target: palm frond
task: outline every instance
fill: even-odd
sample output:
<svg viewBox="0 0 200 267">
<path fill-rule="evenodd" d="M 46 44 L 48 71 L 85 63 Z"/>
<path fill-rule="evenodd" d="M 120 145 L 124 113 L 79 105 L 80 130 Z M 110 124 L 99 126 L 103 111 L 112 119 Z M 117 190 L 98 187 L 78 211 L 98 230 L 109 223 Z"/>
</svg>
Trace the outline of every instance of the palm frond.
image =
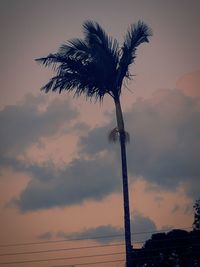
<svg viewBox="0 0 200 267">
<path fill-rule="evenodd" d="M 83 24 L 84 33 L 86 42 L 91 45 L 94 45 L 92 44 L 97 43 L 101 45 L 106 50 L 110 49 L 109 50 L 114 53 L 118 53 L 118 50 L 119 46 L 117 40 L 112 38 L 108 36 L 101 26 L 96 22 L 92 21 L 85 21 Z"/>
<path fill-rule="evenodd" d="M 85 42 L 80 39 L 76 38 L 78 39 L 74 39 L 65 44 L 61 45 L 57 53 L 51 54 L 50 54 L 46 57 L 35 59 L 38 62 L 44 65 L 45 67 L 54 66 L 57 64 L 61 64 L 65 63 L 71 58 L 72 58 L 83 61 L 88 59 L 89 57 L 89 49 L 86 44 Z"/>
<path fill-rule="evenodd" d="M 117 64 L 118 63 L 119 55 L 119 45 L 116 39 L 109 37 L 99 24 L 96 22 L 90 21 L 86 21 L 83 25 L 85 40 L 88 44 L 90 47 L 95 49 L 96 53 L 101 51 L 100 56 L 104 51 L 104 56 L 107 55 L 107 57 L 113 64 Z"/>
<path fill-rule="evenodd" d="M 85 63 L 83 64 L 81 60 L 76 58 L 66 58 L 64 63 L 61 64 L 57 69 L 57 75 L 54 77 L 44 86 L 42 88 L 47 94 L 50 90 L 55 91 L 59 91 L 60 93 L 64 90 L 69 91 L 73 91 L 75 96 L 79 96 L 84 93 L 87 98 L 95 97 L 93 98 L 97 99 L 102 100 L 105 94 L 109 92 L 108 87 L 109 89 L 109 85 L 104 81 L 97 65 L 93 62 Z"/>
<path fill-rule="evenodd" d="M 57 65 L 58 64 L 63 63 L 65 60 L 65 58 L 59 54 L 57 53 L 53 54 L 50 54 L 46 57 L 38 58 L 34 60 L 39 63 L 44 65 L 46 67 L 52 66 L 53 69 L 55 69 Z"/>
<path fill-rule="evenodd" d="M 107 52 L 104 42 L 102 46 L 100 44 L 96 45 L 89 45 L 89 43 L 84 40 L 78 39 L 73 39 L 67 43 L 62 45 L 59 49 L 57 53 L 48 55 L 47 57 L 37 59 L 36 61 L 43 64 L 46 67 L 52 66 L 57 72 L 57 76 L 54 77 L 41 89 L 47 92 L 51 91 L 57 91 L 60 85 L 59 92 L 66 90 L 70 90 L 74 85 L 74 91 L 76 95 L 81 95 L 84 91 L 84 85 L 85 87 L 85 94 L 88 98 L 93 96 L 102 100 L 105 94 L 110 92 L 114 85 L 114 82 L 116 75 L 117 62 L 114 62 L 113 57 Z M 73 79 L 70 83 L 69 78 L 72 79 L 73 74 Z M 75 79 L 80 80 L 75 82 Z"/>
<path fill-rule="evenodd" d="M 118 74 L 118 78 L 117 82 L 118 82 L 120 86 L 122 82 L 124 77 L 130 78 L 129 65 L 135 61 L 137 47 L 141 44 L 145 42 L 149 42 L 149 38 L 152 34 L 152 32 L 148 25 L 141 21 L 139 21 L 135 24 L 132 24 L 128 30 L 126 35 L 125 38 L 124 43 L 121 49 L 122 53 L 121 56 L 119 63 Z"/>
<path fill-rule="evenodd" d="M 121 90 L 121 84 L 124 77 L 131 77 L 128 67 L 134 60 L 136 48 L 140 43 L 148 41 L 148 36 L 150 36 L 150 31 L 146 24 L 139 22 L 129 28 L 121 51 L 119 48 L 118 42 L 107 35 L 100 25 L 96 22 L 91 21 L 87 21 L 83 24 L 84 34 L 84 39 L 75 38 L 65 43 L 59 48 L 57 53 L 50 54 L 46 57 L 42 57 L 35 60 L 47 67 L 52 66 L 56 74 L 42 89 L 46 92 L 53 91 L 57 91 L 61 92 L 64 90 L 71 91 L 73 90 L 75 95 L 85 94 L 88 97 L 93 97 L 102 100 L 105 94 L 109 94 L 114 98 L 119 97 Z"/>
<path fill-rule="evenodd" d="M 128 31 L 125 38 L 124 47 L 129 50 L 132 50 L 142 43 L 145 42 L 149 42 L 149 37 L 152 36 L 152 32 L 150 28 L 143 22 L 139 20 L 136 24 L 132 24 L 128 30 Z"/>
<path fill-rule="evenodd" d="M 88 58 L 88 56 L 91 52 L 89 46 L 88 48 L 87 43 L 82 40 L 78 38 L 75 38 L 62 45 L 61 46 L 59 49 L 58 53 L 63 56 L 66 57 L 74 57 L 84 59 L 84 58 Z"/>
</svg>

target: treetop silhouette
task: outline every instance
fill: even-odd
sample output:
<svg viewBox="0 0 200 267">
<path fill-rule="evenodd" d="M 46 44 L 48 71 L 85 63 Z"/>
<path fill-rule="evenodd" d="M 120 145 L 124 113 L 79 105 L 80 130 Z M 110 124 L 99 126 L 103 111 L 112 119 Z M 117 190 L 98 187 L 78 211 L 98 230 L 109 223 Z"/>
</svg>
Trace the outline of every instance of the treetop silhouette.
<svg viewBox="0 0 200 267">
<path fill-rule="evenodd" d="M 57 52 L 35 60 L 47 67 L 52 66 L 56 74 L 47 84 L 41 88 L 47 93 L 50 91 L 57 91 L 60 93 L 65 90 L 71 92 L 72 90 L 75 96 L 85 95 L 88 98 L 93 98 L 102 102 L 105 95 L 108 94 L 113 98 L 116 111 L 117 126 L 111 132 L 109 139 L 115 141 L 119 138 L 121 150 L 123 192 L 124 210 L 125 239 L 126 247 L 126 267 L 131 267 L 131 257 L 132 251 L 130 227 L 130 218 L 128 188 L 128 176 L 126 154 L 126 142 L 129 137 L 125 130 L 122 110 L 120 100 L 123 82 L 127 79 L 131 79 L 131 75 L 129 67 L 135 61 L 137 48 L 141 43 L 149 42 L 149 38 L 152 34 L 151 29 L 144 22 L 140 21 L 130 26 L 125 36 L 123 45 L 120 47 L 116 39 L 109 37 L 100 25 L 96 22 L 90 21 L 83 22 L 83 31 L 84 39 L 75 38 L 62 45 Z"/>
</svg>

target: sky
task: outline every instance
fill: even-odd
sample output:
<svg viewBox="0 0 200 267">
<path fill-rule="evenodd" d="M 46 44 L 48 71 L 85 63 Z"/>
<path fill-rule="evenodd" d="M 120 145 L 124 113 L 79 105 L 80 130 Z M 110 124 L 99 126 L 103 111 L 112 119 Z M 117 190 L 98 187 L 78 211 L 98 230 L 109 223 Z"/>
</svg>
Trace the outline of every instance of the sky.
<svg viewBox="0 0 200 267">
<path fill-rule="evenodd" d="M 103 104 L 87 101 L 82 96 L 78 99 L 67 93 L 57 94 L 45 94 L 39 90 L 53 74 L 52 69 L 46 69 L 36 63 L 34 59 L 56 52 L 60 45 L 76 37 L 82 37 L 82 23 L 87 20 L 97 21 L 111 35 L 122 44 L 124 36 L 130 24 L 142 20 L 150 26 L 153 32 L 150 42 L 139 47 L 136 60 L 131 69 L 134 79 L 128 83 L 128 90 L 123 87 L 122 104 L 126 128 L 130 135 L 131 139 L 127 147 L 131 219 L 134 246 L 140 245 L 155 231 L 166 229 L 191 227 L 193 222 L 193 202 L 200 197 L 200 163 L 200 126 L 199 122 L 200 110 L 200 66 L 198 52 L 200 45 L 199 29 L 200 25 L 199 12 L 200 4 L 199 0 L 176 0 L 172 1 L 152 0 L 99 1 L 93 0 L 44 0 L 40 1 L 20 0 L 16 1 L 0 0 L 1 45 L 0 53 L 1 58 L 0 137 L 0 224 L 1 248 L 0 263 L 23 261 L 20 266 L 69 266 L 92 262 L 116 261 L 112 263 L 96 264 L 90 266 L 124 267 L 124 248 L 120 245 L 111 248 L 112 242 L 124 242 L 116 238 L 89 239 L 98 236 L 123 235 L 123 210 L 119 144 L 109 144 L 108 139 L 108 132 L 116 126 L 113 100 L 106 96 Z M 60 251 L 27 254 L 7 255 L 9 253 L 14 253 L 52 250 L 56 249 Z M 56 241 L 75 238 L 85 240 L 62 242 Z M 87 249 L 76 249 L 83 246 L 92 247 Z M 97 254 L 110 254 L 106 256 L 93 256 Z M 54 260 L 44 261 L 52 258 L 67 258 Z M 18 262 L 6 266 L 19 266 Z M 5 246 L 10 244 L 17 244 L 17 246 Z M 141 235 L 142 231 L 150 234 Z"/>
</svg>

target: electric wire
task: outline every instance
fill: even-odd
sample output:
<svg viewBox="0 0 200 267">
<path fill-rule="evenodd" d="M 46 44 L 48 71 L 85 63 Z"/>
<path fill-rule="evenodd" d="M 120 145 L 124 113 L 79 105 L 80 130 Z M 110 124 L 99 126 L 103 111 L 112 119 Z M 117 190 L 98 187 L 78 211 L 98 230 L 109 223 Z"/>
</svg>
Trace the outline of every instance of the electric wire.
<svg viewBox="0 0 200 267">
<path fill-rule="evenodd" d="M 30 263 L 35 263 L 51 261 L 60 260 L 80 259 L 86 258 L 103 257 L 116 255 L 125 254 L 125 252 L 118 252 L 116 253 L 97 254 L 90 255 L 78 256 L 68 257 L 56 258 L 52 258 L 36 260 L 17 261 L 10 261 L 0 262 L 0 265 L 19 264 Z M 167 251 L 171 253 L 172 251 L 173 250 L 178 253 L 179 256 L 180 252 L 176 251 L 176 249 L 182 249 L 186 248 L 189 250 L 200 247 L 200 245 L 196 244 L 191 245 L 189 244 L 190 245 L 171 246 L 164 247 L 160 248 L 150 248 L 144 249 L 143 247 L 143 251 L 140 252 L 142 253 L 146 253 L 159 251 L 157 252 L 161 253 Z M 157 257 L 156 255 L 146 256 L 137 255 L 137 251 L 135 251 L 133 249 L 133 258 L 134 256 L 134 251 L 135 253 L 135 255 L 138 260 Z M 196 254 L 195 250 L 194 252 L 193 250 L 193 254 Z"/>
<path fill-rule="evenodd" d="M 174 230 L 177 230 L 175 229 L 171 229 L 173 228 L 169 229 L 164 229 L 160 230 L 150 231 L 136 232 L 131 234 L 131 235 L 135 235 L 148 234 L 160 233 L 167 232 Z M 178 230 L 188 230 L 193 228 L 191 227 L 187 227 L 183 228 L 178 228 Z"/>
<path fill-rule="evenodd" d="M 67 267 L 74 266 L 89 265 L 99 264 L 112 263 L 119 262 L 123 262 L 126 260 L 124 259 L 119 260 L 121 259 L 117 260 L 105 261 L 97 262 L 83 263 L 67 264 L 63 265 L 59 265 L 49 266 L 52 267 Z"/>
<path fill-rule="evenodd" d="M 20 246 L 37 245 L 52 243 L 70 242 L 75 241 L 93 240 L 111 238 L 118 237 L 122 237 L 125 235 L 123 234 L 119 234 L 117 235 L 113 235 L 99 236 L 93 237 L 77 238 L 73 238 L 56 240 L 52 240 L 36 242 L 29 242 L 19 243 L 5 244 L 1 244 L 0 247 L 5 247 Z M 161 233 L 166 231 L 167 232 L 168 232 L 174 229 L 161 229 L 163 230 L 150 231 L 136 232 L 131 234 L 132 236 L 137 235 L 148 234 Z M 184 228 L 179 228 L 179 230 L 188 230 L 193 228 L 191 227 L 188 227 Z"/>
<path fill-rule="evenodd" d="M 99 262 L 85 263 L 71 264 L 59 265 L 49 266 L 52 267 L 68 267 L 72 266 L 85 265 L 90 265 L 107 263 L 116 262 L 125 262 L 125 259 L 121 260 L 117 260 L 111 261 Z M 158 258 L 161 258 L 161 255 L 152 255 L 154 256 L 150 255 L 152 256 L 139 256 L 136 260 L 136 261 L 147 260 L 149 259 L 154 260 Z M 197 256 L 200 255 L 196 252 L 192 252 L 192 255 L 193 254 Z M 185 253 L 179 253 L 177 256 L 181 256 L 186 254 Z M 191 253 L 191 252 L 186 253 L 189 254 Z M 170 256 L 174 256 L 172 255 L 167 255 Z M 176 254 L 174 255 L 176 256 Z"/>
<path fill-rule="evenodd" d="M 96 248 L 107 247 L 122 246 L 126 244 L 124 243 L 116 243 L 111 244 L 101 245 L 88 246 L 74 247 L 68 248 L 52 249 L 46 250 L 30 251 L 22 252 L 10 253 L 6 253 L 0 254 L 0 256 L 12 256 L 16 255 L 33 254 L 43 253 L 56 252 L 64 251 L 77 250 L 85 249 Z"/>
<path fill-rule="evenodd" d="M 89 255 L 68 257 L 56 258 L 45 259 L 35 260 L 18 261 L 0 262 L 0 265 L 16 264 L 31 263 L 41 262 L 48 261 L 62 260 L 77 259 L 86 258 L 97 257 L 110 256 L 114 255 L 125 254 L 125 252 L 118 252 L 114 253 L 98 254 Z M 142 252 L 150 252 L 157 251 L 161 252 L 167 250 L 173 249 L 188 248 L 190 249 L 191 247 L 193 248 L 197 247 L 196 248 L 200 247 L 200 245 L 196 244 L 194 244 L 190 246 L 186 245 L 174 246 L 170 246 L 159 248 L 142 248 L 145 250 Z M 140 256 L 139 256 L 140 259 L 144 258 Z M 134 249 L 133 251 L 133 256 L 134 254 Z M 135 253 L 137 253 L 136 251 Z"/>
<path fill-rule="evenodd" d="M 126 252 L 114 252 L 116 253 L 102 254 L 97 254 L 80 256 L 72 257 L 52 258 L 36 260 L 37 259 L 18 261 L 10 261 L 0 262 L 0 265 L 18 264 L 29 263 L 37 263 L 47 261 L 63 260 L 87 258 L 95 257 L 99 257 L 123 254 Z M 74 250 L 90 248 L 91 248 L 112 247 L 126 245 L 123 243 L 115 243 L 111 244 L 102 245 L 86 246 L 77 247 L 65 248 L 53 249 L 34 251 L 19 252 L 13 253 L 8 253 L 0 254 L 0 256 L 13 256 L 27 254 L 34 254 L 38 253 L 55 252 L 69 250 Z M 168 238 L 164 239 L 160 239 L 152 240 L 151 238 L 151 242 L 156 243 L 154 242 L 163 241 L 176 240 L 176 238 Z M 153 231 L 133 233 L 133 235 L 136 234 L 159 233 L 163 233 L 164 229 L 162 231 Z M 154 251 L 158 250 L 158 252 L 161 248 L 158 249 L 156 248 L 146 248 L 146 249 L 143 247 L 147 253 L 149 251 Z M 172 246 L 171 249 L 179 248 L 183 248 L 187 246 Z M 136 244 L 141 244 L 145 242 L 146 241 L 137 241 L 133 243 Z M 191 226 L 186 228 L 178 229 L 180 230 L 191 229 Z M 191 239 L 187 237 L 182 237 L 177 239 L 187 239 Z M 166 248 L 162 248 L 161 250 L 170 249 L 170 245 Z M 194 247 L 199 247 L 199 245 L 191 245 Z M 41 245 L 41 242 L 37 242 L 37 244 L 40 243 Z M 167 231 L 171 231 L 168 228 Z M 68 241 L 69 239 L 65 240 L 63 241 Z M 57 241 L 59 240 L 54 240 Z M 36 243 L 35 241 L 34 244 Z M 20 245 L 22 244 L 21 242 Z M 81 264 L 84 265 L 86 264 Z"/>
<path fill-rule="evenodd" d="M 59 260 L 80 259 L 84 258 L 99 257 L 111 256 L 116 255 L 121 255 L 126 253 L 124 252 L 118 252 L 114 253 L 100 254 L 91 255 L 77 256 L 70 257 L 54 258 L 42 259 L 34 260 L 36 259 L 32 260 L 18 261 L 0 262 L 0 265 L 18 264 L 33 263 L 43 262 Z"/>
<path fill-rule="evenodd" d="M 0 257 L 5 256 L 14 256 L 21 255 L 45 253 L 55 252 L 68 251 L 74 250 L 91 249 L 95 248 L 112 247 L 123 246 L 126 244 L 124 243 L 112 243 L 110 244 L 101 245 L 85 246 L 78 247 L 64 248 L 52 249 L 44 250 L 30 251 L 10 253 L 4 253 L 0 254 Z M 166 242 L 172 240 L 176 240 L 176 238 L 167 238 L 165 239 L 156 239 L 154 240 L 150 239 L 149 241 L 153 243 L 156 243 L 162 241 L 162 242 Z M 147 241 L 145 240 L 141 241 L 137 241 L 133 242 L 135 244 L 143 244 Z M 182 240 L 186 239 L 190 240 L 190 237 L 179 237 L 178 240 Z"/>
</svg>

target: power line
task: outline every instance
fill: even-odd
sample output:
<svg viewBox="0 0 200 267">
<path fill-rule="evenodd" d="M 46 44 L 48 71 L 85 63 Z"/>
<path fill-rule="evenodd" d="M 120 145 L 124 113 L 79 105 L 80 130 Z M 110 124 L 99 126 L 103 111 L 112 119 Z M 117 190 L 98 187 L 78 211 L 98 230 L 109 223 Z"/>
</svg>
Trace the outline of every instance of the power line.
<svg viewBox="0 0 200 267">
<path fill-rule="evenodd" d="M 14 261 L 10 262 L 0 262 L 0 265 L 19 264 L 30 263 L 35 263 L 51 261 L 60 260 L 78 259 L 96 257 L 102 257 L 116 255 L 125 254 L 125 252 L 118 252 L 116 253 L 97 254 L 81 256 L 66 257 L 58 258 L 43 259 L 37 260 Z M 190 245 L 183 245 L 175 246 L 171 245 L 173 246 L 167 246 L 159 248 L 143 248 L 143 251 L 140 252 L 142 252 L 159 251 L 159 252 L 164 250 L 175 249 L 186 248 L 190 248 Z M 138 256 L 140 260 L 147 257 L 152 258 L 148 256 Z M 200 247 L 200 245 L 199 245 L 193 244 L 195 245 L 191 245 L 192 248 L 197 247 L 197 248 Z M 133 256 L 134 258 L 134 249 L 133 251 Z M 137 252 L 137 251 L 135 252 L 136 254 Z M 154 255 L 153 257 L 155 257 Z"/>
<path fill-rule="evenodd" d="M 116 243 L 111 244 L 103 245 L 85 246 L 77 247 L 66 248 L 52 249 L 46 250 L 30 251 L 22 252 L 10 253 L 6 253 L 0 254 L 0 256 L 12 256 L 23 255 L 36 254 L 43 253 L 56 252 L 67 251 L 76 250 L 89 249 L 106 247 L 110 247 L 121 246 L 125 245 L 125 243 Z M 167 242 L 173 240 L 177 240 L 177 238 L 165 238 L 163 239 L 158 239 L 154 240 L 150 239 L 149 241 L 153 244 L 154 244 L 161 241 L 163 242 Z M 190 240 L 190 237 L 179 237 L 178 240 Z M 133 243 L 136 244 L 141 244 L 145 242 L 146 241 L 137 241 Z M 150 249 L 147 248 L 143 248 L 145 249 L 145 251 Z M 171 248 L 171 246 L 167 246 L 170 248 Z M 184 247 L 185 245 L 184 246 L 180 246 L 180 247 Z M 173 248 L 177 248 L 177 245 L 176 247 Z M 162 249 L 164 249 L 163 247 Z M 151 248 L 150 250 L 152 250 Z"/>
<path fill-rule="evenodd" d="M 55 258 L 36 260 L 16 261 L 8 262 L 0 262 L 0 265 L 17 264 L 42 262 L 48 261 L 61 260 L 77 259 L 84 258 L 97 257 L 110 256 L 114 255 L 125 254 L 124 252 L 119 252 L 115 253 L 97 254 L 91 255 L 79 256 L 71 257 Z M 183 245 L 175 246 L 171 245 L 173 246 L 167 246 L 159 248 L 143 248 L 143 250 L 142 252 L 156 251 L 160 251 L 158 252 L 165 250 L 174 249 L 185 248 L 189 248 L 190 246 L 188 245 Z M 200 247 L 200 245 L 196 244 L 193 245 L 191 245 L 193 249 L 195 247 Z M 144 257 L 139 256 L 140 259 Z M 133 257 L 134 255 L 134 250 L 133 252 Z M 164 241 L 163 239 L 162 241 Z M 146 256 L 145 257 L 146 259 Z"/>
<path fill-rule="evenodd" d="M 163 230 L 148 231 L 140 232 L 136 233 L 132 233 L 131 235 L 135 235 L 148 234 L 160 233 L 167 232 L 174 230 L 176 229 L 161 229 Z M 191 227 L 188 227 L 184 228 L 178 228 L 178 230 L 188 230 L 193 228 Z"/>
<path fill-rule="evenodd" d="M 52 240 L 37 242 L 29 242 L 8 244 L 0 245 L 0 247 L 4 247 L 21 246 L 35 245 L 46 244 L 53 243 L 70 242 L 75 241 L 92 240 L 108 238 L 118 237 L 125 236 L 122 234 L 118 235 L 116 235 L 102 236 L 92 237 L 78 238 L 65 239 L 57 240 Z"/>
<path fill-rule="evenodd" d="M 20 246 L 37 245 L 52 243 L 56 243 L 67 242 L 76 241 L 91 240 L 104 239 L 108 238 L 121 237 L 125 235 L 123 234 L 119 234 L 117 235 L 113 235 L 99 236 L 93 237 L 77 238 L 73 238 L 57 240 L 52 240 L 37 242 L 26 242 L 22 243 L 4 244 L 0 245 L 0 247 L 5 247 Z M 167 231 L 167 232 L 172 230 L 174 229 L 161 229 L 163 230 L 150 231 L 136 232 L 131 234 L 132 236 L 135 235 L 150 234 L 157 233 L 161 233 Z M 188 230 L 193 228 L 191 227 L 188 227 L 184 228 L 178 228 L 181 230 Z"/>
<path fill-rule="evenodd" d="M 122 246 L 126 244 L 124 243 L 111 243 L 113 244 L 100 245 L 86 246 L 76 247 L 66 248 L 52 249 L 44 250 L 30 251 L 20 252 L 10 253 L 6 253 L 0 254 L 0 258 L 2 256 L 14 256 L 21 255 L 36 254 L 43 253 L 56 252 L 67 251 L 76 250 L 89 249 L 98 248 L 109 247 Z M 154 243 L 161 241 L 164 242 L 172 240 L 176 240 L 177 238 L 173 237 L 175 238 L 158 239 L 152 240 L 153 239 L 148 240 Z M 135 241 L 134 244 L 142 244 L 147 240 L 142 240 L 144 241 Z M 179 237 L 178 240 L 190 239 L 190 237 Z"/>
<path fill-rule="evenodd" d="M 70 264 L 66 265 L 65 263 L 65 265 L 61 265 L 51 266 L 49 267 L 67 267 L 74 266 L 89 265 L 99 264 L 110 263 L 119 262 L 123 262 L 126 260 L 124 259 L 120 260 L 106 261 L 97 262 L 83 263 L 79 263 L 75 264 L 77 263 L 72 264 L 68 265 Z"/>
<path fill-rule="evenodd" d="M 52 267 L 68 267 L 73 266 L 88 265 L 99 264 L 108 263 L 119 262 L 123 262 L 126 260 L 124 259 L 125 260 L 121 260 L 107 261 L 99 262 L 83 263 L 79 263 L 81 264 L 77 263 L 68 265 L 67 264 L 63 265 L 59 265 L 49 266 Z M 152 256 L 138 256 L 137 260 L 143 260 L 159 258 L 162 256 L 158 255 L 154 255 Z M 185 255 L 185 253 L 178 253 L 177 256 Z M 199 255 L 197 254 L 195 253 L 195 255 Z"/>
<path fill-rule="evenodd" d="M 118 255 L 125 254 L 125 252 L 116 252 L 118 253 L 101 254 L 92 255 L 78 256 L 68 257 L 56 258 L 52 258 L 36 260 L 32 260 L 18 261 L 2 262 L 0 262 L 0 265 L 18 264 L 31 263 L 45 262 L 49 261 L 62 260 L 80 259 L 84 258 L 99 257 L 103 257 L 107 256 Z"/>
<path fill-rule="evenodd" d="M 45 250 L 31 251 L 11 253 L 8 253 L 0 254 L 0 256 L 12 256 L 16 255 L 33 254 L 40 253 L 57 252 L 62 251 L 77 250 L 86 249 L 95 248 L 108 247 L 121 246 L 126 244 L 124 243 L 118 243 L 114 244 L 116 243 L 112 244 L 102 245 L 86 246 L 77 247 L 67 248 L 53 249 Z"/>
<path fill-rule="evenodd" d="M 124 262 L 125 260 L 126 259 L 122 260 L 118 260 L 110 261 L 99 262 L 85 263 L 75 264 L 77 263 L 68 265 L 67 264 L 63 265 L 49 266 L 52 267 L 66 267 L 75 266 L 86 265 L 101 264 L 105 263 L 120 262 Z M 137 260 L 145 260 L 158 258 L 162 257 L 159 255 L 155 255 L 151 256 L 139 256 L 138 255 Z M 177 256 L 185 255 L 185 253 L 178 253 Z M 174 248 L 176 247 L 171 247 Z"/>
</svg>

